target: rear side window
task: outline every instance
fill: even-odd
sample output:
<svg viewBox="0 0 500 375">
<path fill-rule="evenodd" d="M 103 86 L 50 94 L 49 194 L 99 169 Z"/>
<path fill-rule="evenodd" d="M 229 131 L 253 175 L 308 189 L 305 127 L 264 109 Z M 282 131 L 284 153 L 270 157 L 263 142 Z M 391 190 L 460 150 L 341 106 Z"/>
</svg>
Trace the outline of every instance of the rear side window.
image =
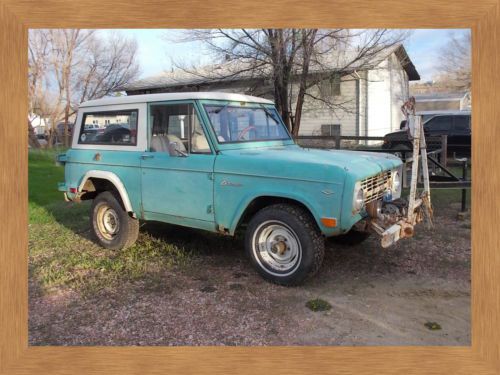
<svg viewBox="0 0 500 375">
<path fill-rule="evenodd" d="M 425 125 L 426 128 L 431 131 L 447 131 L 451 130 L 452 124 L 452 117 L 450 116 L 437 116 L 428 121 Z"/>
<path fill-rule="evenodd" d="M 454 129 L 458 131 L 465 131 L 470 129 L 470 116 L 456 116 L 455 118 L 454 125 Z"/>
<path fill-rule="evenodd" d="M 133 146 L 137 145 L 137 132 L 138 110 L 121 110 L 119 111 L 88 112 L 83 115 L 78 142 L 79 144 L 110 145 L 122 145 Z"/>
</svg>

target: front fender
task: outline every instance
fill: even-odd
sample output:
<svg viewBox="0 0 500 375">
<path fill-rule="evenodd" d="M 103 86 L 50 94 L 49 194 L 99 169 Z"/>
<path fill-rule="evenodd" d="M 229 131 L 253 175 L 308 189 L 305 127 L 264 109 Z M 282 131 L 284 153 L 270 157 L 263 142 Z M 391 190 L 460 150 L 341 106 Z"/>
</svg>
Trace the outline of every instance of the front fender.
<svg viewBox="0 0 500 375">
<path fill-rule="evenodd" d="M 318 226 L 327 237 L 338 233 L 340 226 L 342 195 L 342 185 L 331 183 L 281 179 L 250 176 L 220 174 L 215 177 L 214 201 L 215 207 L 215 218 L 218 225 L 229 229 L 230 234 L 234 234 L 239 223 L 251 202 L 261 197 L 272 197 L 289 199 L 298 202 L 306 207 L 312 215 Z M 321 222 L 321 217 L 333 217 L 337 219 L 337 228 L 327 228 Z"/>
<path fill-rule="evenodd" d="M 233 235 L 246 210 L 252 202 L 260 198 L 266 197 L 279 198 L 289 199 L 297 202 L 303 205 L 307 208 L 314 218 L 319 227 L 321 225 L 321 221 L 319 219 L 319 214 L 311 203 L 303 200 L 302 197 L 292 194 L 287 194 L 282 192 L 274 191 L 268 191 L 266 192 L 262 191 L 259 195 L 255 195 L 255 194 L 244 197 L 240 203 L 238 204 L 238 208 L 231 220 L 230 233 Z"/>
</svg>

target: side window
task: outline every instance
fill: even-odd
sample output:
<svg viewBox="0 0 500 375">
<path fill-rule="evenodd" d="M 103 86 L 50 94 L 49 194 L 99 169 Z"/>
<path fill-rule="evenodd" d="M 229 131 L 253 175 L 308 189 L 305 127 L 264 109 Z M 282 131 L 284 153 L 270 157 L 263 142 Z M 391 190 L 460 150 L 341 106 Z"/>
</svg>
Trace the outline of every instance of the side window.
<svg viewBox="0 0 500 375">
<path fill-rule="evenodd" d="M 432 132 L 440 132 L 447 131 L 451 130 L 452 126 L 452 117 L 448 116 L 439 116 L 432 118 L 425 126 L 426 128 Z"/>
<path fill-rule="evenodd" d="M 84 113 L 78 139 L 78 144 L 119 145 L 126 145 L 133 146 L 137 145 L 137 130 L 138 110 L 120 110 L 122 111 L 90 112 Z"/>
<path fill-rule="evenodd" d="M 454 121 L 454 130 L 461 131 L 466 131 L 470 129 L 470 117 L 468 116 L 455 116 Z"/>
<path fill-rule="evenodd" d="M 187 153 L 211 153 L 207 138 L 199 121 L 199 117 L 193 104 L 187 103 L 181 104 L 155 104 L 150 106 L 150 129 L 151 133 L 150 142 L 150 151 L 157 152 L 169 152 L 171 145 L 175 143 L 176 148 L 181 151 Z"/>
</svg>

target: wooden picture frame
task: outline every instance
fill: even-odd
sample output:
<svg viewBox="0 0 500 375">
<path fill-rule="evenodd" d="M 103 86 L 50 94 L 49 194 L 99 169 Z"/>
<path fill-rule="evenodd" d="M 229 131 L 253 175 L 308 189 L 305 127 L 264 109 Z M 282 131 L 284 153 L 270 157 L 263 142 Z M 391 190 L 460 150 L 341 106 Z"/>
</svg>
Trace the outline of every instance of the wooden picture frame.
<svg viewBox="0 0 500 375">
<path fill-rule="evenodd" d="M 500 139 L 500 96 L 498 92 L 500 65 L 500 6 L 498 0 L 430 0 L 414 1 L 384 0 L 333 0 L 289 1 L 285 0 L 232 2 L 209 0 L 164 1 L 98 0 L 60 1 L 56 0 L 0 0 L 0 206 L 2 210 L 0 239 L 0 374 L 91 373 L 119 374 L 134 373 L 287 373 L 357 373 L 361 374 L 402 373 L 492 374 L 500 372 L 500 231 L 494 228 L 498 222 L 500 203 L 496 190 L 500 185 L 500 156 L 496 152 L 495 142 Z M 466 347 L 150 347 L 28 347 L 28 285 L 27 252 L 28 248 L 27 151 L 27 41 L 29 28 L 192 28 L 221 27 L 283 27 L 298 26 L 362 28 L 471 28 L 473 44 L 473 134 L 472 279 L 472 346 Z"/>
</svg>

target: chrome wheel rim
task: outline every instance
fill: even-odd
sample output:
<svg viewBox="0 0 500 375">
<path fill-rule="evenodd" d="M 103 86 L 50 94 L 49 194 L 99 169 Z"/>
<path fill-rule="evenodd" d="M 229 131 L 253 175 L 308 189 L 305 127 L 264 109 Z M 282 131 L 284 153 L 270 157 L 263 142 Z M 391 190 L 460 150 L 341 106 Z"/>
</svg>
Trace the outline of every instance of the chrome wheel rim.
<svg viewBox="0 0 500 375">
<path fill-rule="evenodd" d="M 299 267 L 302 256 L 302 250 L 300 242 L 297 235 L 289 226 L 282 222 L 278 221 L 266 221 L 259 225 L 255 231 L 253 237 L 253 251 L 255 259 L 264 270 L 270 274 L 278 276 L 286 276 L 292 274 Z"/>
<path fill-rule="evenodd" d="M 116 211 L 112 208 L 106 205 L 103 205 L 98 208 L 97 215 L 97 226 L 100 233 L 104 238 L 108 240 L 112 240 L 119 230 L 120 226 L 118 215 Z"/>
</svg>

